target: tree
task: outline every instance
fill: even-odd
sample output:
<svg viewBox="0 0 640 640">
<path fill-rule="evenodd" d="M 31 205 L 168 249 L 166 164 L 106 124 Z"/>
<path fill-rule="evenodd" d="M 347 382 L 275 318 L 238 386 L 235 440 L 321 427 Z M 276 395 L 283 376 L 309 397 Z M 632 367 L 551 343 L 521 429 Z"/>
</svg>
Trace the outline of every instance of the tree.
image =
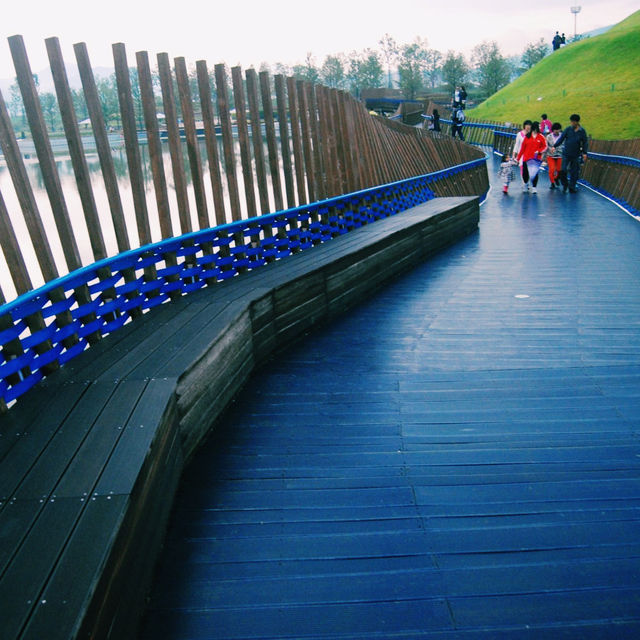
<svg viewBox="0 0 640 640">
<path fill-rule="evenodd" d="M 485 95 L 488 96 L 492 95 L 505 85 L 509 83 L 510 77 L 510 69 L 507 61 L 500 51 L 498 44 L 494 41 L 488 42 L 485 41 L 473 49 L 472 59 L 479 85 Z"/>
<path fill-rule="evenodd" d="M 427 55 L 426 41 L 416 37 L 414 42 L 410 44 L 402 46 L 399 54 L 398 63 L 399 85 L 406 99 L 413 100 L 424 85 L 424 75 L 426 68 Z"/>
<path fill-rule="evenodd" d="M 59 113 L 59 110 L 55 94 L 48 92 L 39 95 L 43 113 L 47 120 L 50 128 L 52 132 L 55 132 L 55 127 Z"/>
<path fill-rule="evenodd" d="M 529 43 L 526 47 L 522 55 L 521 60 L 523 67 L 527 70 L 531 68 L 545 57 L 548 52 L 548 46 L 543 37 L 536 43 Z"/>
<path fill-rule="evenodd" d="M 438 79 L 441 74 L 441 65 L 443 58 L 441 52 L 434 49 L 430 49 L 426 51 L 424 76 L 428 81 L 431 88 L 435 87 Z"/>
<path fill-rule="evenodd" d="M 13 117 L 21 117 L 21 121 L 23 128 L 26 124 L 26 114 L 22 97 L 17 81 L 10 86 L 10 97 L 9 108 L 10 112 Z"/>
<path fill-rule="evenodd" d="M 78 120 L 82 121 L 88 118 L 88 111 L 83 91 L 79 89 L 71 89 L 71 93 L 74 110 L 76 114 Z"/>
<path fill-rule="evenodd" d="M 467 76 L 469 72 L 469 67 L 463 55 L 450 50 L 447 53 L 441 68 L 441 72 L 444 80 L 447 84 L 451 92 L 455 91 L 455 87 L 465 82 Z"/>
<path fill-rule="evenodd" d="M 320 73 L 318 69 L 315 65 L 314 59 L 312 53 L 308 51 L 304 65 L 295 65 L 293 68 L 293 76 L 297 79 L 309 82 L 313 84 L 318 83 L 320 77 Z"/>
<path fill-rule="evenodd" d="M 320 71 L 320 79 L 323 84 L 329 87 L 340 89 L 344 87 L 346 78 L 344 56 L 340 55 L 330 55 L 326 57 Z"/>
<path fill-rule="evenodd" d="M 398 46 L 394 38 L 387 33 L 383 37 L 379 42 L 382 49 L 382 56 L 387 66 L 388 82 L 388 88 L 392 88 L 391 71 L 391 65 L 397 58 L 399 51 Z"/>
<path fill-rule="evenodd" d="M 353 51 L 349 58 L 348 65 L 347 80 L 351 93 L 359 99 L 362 90 L 369 88 L 377 88 L 381 86 L 384 72 L 378 53 L 370 49 L 366 49 L 359 53 Z"/>
<path fill-rule="evenodd" d="M 118 93 L 115 74 L 111 74 L 109 77 L 96 79 L 96 85 L 99 99 L 104 119 L 107 124 L 113 121 L 119 122 L 120 120 Z"/>
</svg>

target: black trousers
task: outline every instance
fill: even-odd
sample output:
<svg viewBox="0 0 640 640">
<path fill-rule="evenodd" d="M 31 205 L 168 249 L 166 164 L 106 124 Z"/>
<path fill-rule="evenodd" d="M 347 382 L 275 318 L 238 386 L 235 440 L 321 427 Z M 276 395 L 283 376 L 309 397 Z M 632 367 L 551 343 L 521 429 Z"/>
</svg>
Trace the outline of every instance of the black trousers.
<svg viewBox="0 0 640 640">
<path fill-rule="evenodd" d="M 457 132 L 459 137 L 463 142 L 464 140 L 464 136 L 462 131 L 463 127 L 462 125 L 454 124 L 452 124 L 452 128 L 451 133 L 452 137 L 455 137 Z"/>
<path fill-rule="evenodd" d="M 562 173 L 561 179 L 563 186 L 568 186 L 573 189 L 575 189 L 580 173 L 580 156 L 570 158 L 566 156 L 563 156 L 562 165 L 563 172 Z"/>
</svg>

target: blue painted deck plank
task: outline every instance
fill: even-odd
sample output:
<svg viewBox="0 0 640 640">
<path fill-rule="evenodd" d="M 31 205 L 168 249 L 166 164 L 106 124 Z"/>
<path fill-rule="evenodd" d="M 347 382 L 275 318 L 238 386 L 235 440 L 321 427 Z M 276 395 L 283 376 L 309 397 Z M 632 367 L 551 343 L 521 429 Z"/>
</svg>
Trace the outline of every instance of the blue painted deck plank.
<svg viewBox="0 0 640 640">
<path fill-rule="evenodd" d="M 640 225 L 609 203 L 584 190 L 573 197 L 541 188 L 537 196 L 492 192 L 481 212 L 480 232 L 391 284 L 368 302 L 305 339 L 258 371 L 185 475 L 141 638 L 176 640 L 215 638 L 391 638 L 494 639 L 636 637 L 640 632 L 640 358 Z"/>
</svg>

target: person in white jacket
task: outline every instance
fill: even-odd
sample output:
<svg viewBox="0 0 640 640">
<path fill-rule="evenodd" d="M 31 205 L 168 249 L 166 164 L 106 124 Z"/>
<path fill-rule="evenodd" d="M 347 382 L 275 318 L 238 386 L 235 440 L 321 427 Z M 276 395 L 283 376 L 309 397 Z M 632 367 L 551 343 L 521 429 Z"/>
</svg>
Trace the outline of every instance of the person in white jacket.
<svg viewBox="0 0 640 640">
<path fill-rule="evenodd" d="M 515 142 L 511 156 L 513 158 L 517 158 L 523 140 L 526 136 L 531 130 L 532 122 L 531 120 L 525 120 L 523 124 L 523 129 L 516 134 Z"/>
</svg>

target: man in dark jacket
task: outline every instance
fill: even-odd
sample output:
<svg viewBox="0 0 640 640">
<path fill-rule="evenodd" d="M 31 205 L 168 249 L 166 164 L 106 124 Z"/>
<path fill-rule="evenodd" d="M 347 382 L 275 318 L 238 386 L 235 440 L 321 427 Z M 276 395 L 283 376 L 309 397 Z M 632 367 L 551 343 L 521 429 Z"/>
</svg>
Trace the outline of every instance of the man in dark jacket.
<svg viewBox="0 0 640 640">
<path fill-rule="evenodd" d="M 553 147 L 558 147 L 564 143 L 562 167 L 563 171 L 562 180 L 564 191 L 567 192 L 567 186 L 572 194 L 577 192 L 576 186 L 579 175 L 581 161 L 586 163 L 588 150 L 588 140 L 586 130 L 580 126 L 580 117 L 577 113 L 570 116 L 570 126 L 565 129 Z"/>
</svg>

